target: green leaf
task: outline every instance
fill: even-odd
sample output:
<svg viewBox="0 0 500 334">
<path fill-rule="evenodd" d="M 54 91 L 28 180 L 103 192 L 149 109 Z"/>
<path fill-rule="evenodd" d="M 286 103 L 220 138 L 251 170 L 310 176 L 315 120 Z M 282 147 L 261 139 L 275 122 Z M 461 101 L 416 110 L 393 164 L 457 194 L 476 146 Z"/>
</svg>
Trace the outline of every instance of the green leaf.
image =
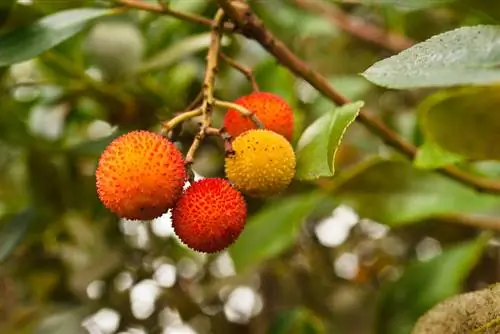
<svg viewBox="0 0 500 334">
<path fill-rule="evenodd" d="M 374 160 L 351 171 L 339 185 L 334 192 L 335 199 L 353 207 L 362 217 L 369 218 L 391 226 L 396 226 L 413 223 L 439 214 L 465 212 L 470 213 L 478 213 L 483 210 L 491 209 L 500 204 L 500 198 L 485 194 L 480 194 L 468 187 L 434 172 L 415 169 L 410 162 L 388 160 L 384 161 Z"/>
<path fill-rule="evenodd" d="M 427 87 L 443 87 L 461 85 L 480 85 L 496 83 L 500 83 L 500 49 L 497 44 L 500 39 L 500 26 L 486 25 L 479 25 L 470 27 L 463 27 L 434 36 L 398 54 L 375 63 L 362 74 L 368 80 L 377 85 L 395 89 L 403 89 Z"/>
<path fill-rule="evenodd" d="M 195 53 L 206 49 L 210 46 L 211 40 L 211 36 L 209 32 L 183 38 L 181 41 L 173 45 L 169 45 L 166 49 L 162 50 L 144 62 L 140 67 L 138 71 L 144 73 L 161 69 L 168 67 L 185 58 Z M 220 41 L 222 45 L 227 45 L 230 39 L 224 38 Z"/>
<path fill-rule="evenodd" d="M 44 17 L 30 25 L 16 29 L 0 36 L 0 66 L 10 65 L 31 59 L 59 44 L 73 36 L 85 28 L 87 23 L 92 20 L 106 15 L 110 15 L 118 12 L 117 10 L 109 9 L 101 9 L 81 8 L 63 11 Z"/>
<path fill-rule="evenodd" d="M 435 7 L 454 2 L 455 0 L 349 0 L 349 3 L 357 3 L 365 5 L 388 6 L 404 11 L 411 11 L 424 9 L 428 8 Z M 337 2 L 343 2 L 343 0 L 337 0 Z"/>
<path fill-rule="evenodd" d="M 383 287 L 380 296 L 376 318 L 376 333 L 383 334 L 409 334 L 418 318 L 437 303 L 460 292 L 463 284 L 470 271 L 476 264 L 480 258 L 490 236 L 482 236 L 474 240 L 460 244 L 446 250 L 441 254 L 428 261 L 422 262 L 415 262 L 408 265 L 400 279 Z"/>
<path fill-rule="evenodd" d="M 500 106 L 500 85 L 491 87 L 476 87 L 450 90 L 437 93 L 431 96 L 421 104 L 419 112 L 421 118 L 422 128 L 425 136 L 443 149 L 472 159 L 483 160 L 500 160 L 500 147 L 497 143 L 500 130 L 500 113 L 497 112 Z"/>
<path fill-rule="evenodd" d="M 4 228 L 0 233 L 0 263 L 4 262 L 10 255 L 15 249 L 23 239 L 27 232 L 29 227 L 34 221 L 34 213 L 32 209 L 27 209 L 22 211 L 13 217 L 11 221 Z"/>
<path fill-rule="evenodd" d="M 344 133 L 357 116 L 365 102 L 359 101 L 339 107 L 319 118 L 306 129 L 299 140 L 297 148 L 297 163 L 296 178 L 300 180 L 313 180 L 322 177 L 329 177 L 334 175 L 335 169 L 334 163 L 337 150 L 342 140 Z"/>
<path fill-rule="evenodd" d="M 323 196 L 316 193 L 301 195 L 285 198 L 270 204 L 248 220 L 244 230 L 238 239 L 229 249 L 230 254 L 233 260 L 236 270 L 240 272 L 249 267 L 255 265 L 280 254 L 293 244 L 300 227 L 304 220 L 316 206 Z"/>
<path fill-rule="evenodd" d="M 414 160 L 414 166 L 421 169 L 434 169 L 446 166 L 455 164 L 461 162 L 465 159 L 463 156 L 444 150 L 434 143 L 430 141 L 426 141 L 419 149 Z"/>
<path fill-rule="evenodd" d="M 305 308 L 295 308 L 297 309 L 288 310 L 279 314 L 269 330 L 268 334 L 321 334 L 326 333 L 325 327 L 319 318 L 316 316 L 309 310 Z"/>
</svg>

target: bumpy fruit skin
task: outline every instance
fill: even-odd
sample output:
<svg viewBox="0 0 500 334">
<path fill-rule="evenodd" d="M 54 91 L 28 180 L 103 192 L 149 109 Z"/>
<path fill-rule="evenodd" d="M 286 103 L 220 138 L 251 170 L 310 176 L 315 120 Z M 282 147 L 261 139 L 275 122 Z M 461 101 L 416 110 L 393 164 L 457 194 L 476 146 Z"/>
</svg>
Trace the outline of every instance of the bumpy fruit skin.
<svg viewBox="0 0 500 334">
<path fill-rule="evenodd" d="M 225 170 L 227 178 L 237 189 L 246 194 L 255 197 L 269 197 L 278 194 L 287 188 L 295 175 L 296 159 L 294 151 L 290 143 L 281 135 L 269 130 L 259 129 L 257 130 L 250 130 L 235 138 L 232 143 L 234 153 L 226 155 L 225 164 Z"/>
<path fill-rule="evenodd" d="M 140 130 L 130 132 L 117 138 L 107 146 L 99 160 L 96 172 L 96 182 L 99 199 L 109 209 L 120 217 L 132 220 L 150 220 L 160 216 L 173 207 L 182 192 L 186 177 L 186 170 L 184 166 L 184 160 L 180 151 L 169 141 L 160 135 L 149 131 Z"/>
<path fill-rule="evenodd" d="M 267 92 L 255 92 L 245 96 L 241 97 L 234 102 L 244 107 L 255 114 L 263 124 L 265 128 L 280 134 L 288 140 L 292 139 L 294 128 L 294 118 L 293 111 L 289 104 L 283 99 L 277 95 Z M 242 115 L 237 111 L 229 108 L 225 115 L 224 122 L 224 127 L 231 136 L 235 137 L 251 129 L 255 129 L 256 126 L 251 119 Z"/>
<path fill-rule="evenodd" d="M 193 183 L 180 198 L 172 211 L 172 222 L 174 231 L 181 241 L 190 248 L 198 252 L 213 253 L 223 250 L 236 241 L 245 226 L 247 215 L 247 208 L 246 203 L 241 193 L 234 189 L 228 181 L 220 178 L 206 178 Z"/>
</svg>

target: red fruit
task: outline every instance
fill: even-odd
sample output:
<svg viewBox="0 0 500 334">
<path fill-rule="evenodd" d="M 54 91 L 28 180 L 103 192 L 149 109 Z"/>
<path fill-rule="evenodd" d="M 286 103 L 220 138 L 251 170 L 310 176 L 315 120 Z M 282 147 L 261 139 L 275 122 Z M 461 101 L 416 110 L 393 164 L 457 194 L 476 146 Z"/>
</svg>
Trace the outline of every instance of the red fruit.
<svg viewBox="0 0 500 334">
<path fill-rule="evenodd" d="M 247 207 L 243 196 L 224 179 L 218 178 L 206 178 L 192 184 L 179 199 L 172 212 L 172 222 L 174 231 L 180 240 L 190 248 L 198 252 L 213 253 L 223 250 L 237 240 L 245 225 L 247 214 Z"/>
<path fill-rule="evenodd" d="M 242 97 L 233 102 L 244 107 L 255 114 L 263 124 L 265 128 L 282 135 L 289 141 L 292 139 L 294 128 L 294 119 L 293 110 L 287 102 L 279 96 L 268 92 L 255 92 Z M 231 136 L 235 137 L 251 129 L 256 129 L 256 126 L 251 119 L 242 115 L 237 111 L 233 109 L 228 109 L 224 119 L 224 127 Z"/>
<path fill-rule="evenodd" d="M 109 209 L 121 217 L 133 220 L 149 220 L 159 217 L 174 206 L 182 191 L 186 176 L 183 157 L 179 150 L 169 141 L 160 135 L 152 132 L 139 130 L 127 133 L 112 141 L 101 155 L 96 172 L 96 182 L 99 199 Z"/>
</svg>

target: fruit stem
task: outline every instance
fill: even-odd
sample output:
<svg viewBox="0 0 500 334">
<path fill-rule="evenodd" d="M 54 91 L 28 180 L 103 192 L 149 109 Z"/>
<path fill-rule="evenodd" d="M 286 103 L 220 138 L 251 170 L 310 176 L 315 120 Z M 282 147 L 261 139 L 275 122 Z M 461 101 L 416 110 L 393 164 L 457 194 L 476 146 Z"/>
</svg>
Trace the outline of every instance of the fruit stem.
<svg viewBox="0 0 500 334">
<path fill-rule="evenodd" d="M 209 127 L 205 129 L 205 134 L 211 136 L 221 136 L 221 129 Z"/>
<path fill-rule="evenodd" d="M 210 135 L 222 137 L 220 138 L 223 139 L 224 143 L 224 147 L 226 156 L 229 155 L 234 154 L 234 150 L 232 146 L 232 138 L 230 134 L 223 128 L 217 129 L 219 128 L 213 128 L 211 127 L 206 129 L 206 135 Z"/>
<path fill-rule="evenodd" d="M 229 65 L 234 68 L 245 76 L 250 83 L 254 92 L 259 92 L 260 90 L 253 72 L 253 70 L 239 63 L 222 52 L 220 52 L 219 55 L 221 59 Z"/>
<path fill-rule="evenodd" d="M 190 164 L 194 161 L 194 156 L 204 138 L 206 133 L 206 129 L 210 127 L 212 122 L 212 112 L 215 100 L 214 95 L 214 90 L 215 76 L 217 72 L 218 59 L 221 45 L 222 29 L 224 21 L 224 11 L 220 8 L 217 12 L 213 21 L 211 36 L 211 43 L 206 56 L 206 70 L 202 88 L 203 98 L 201 109 L 203 117 L 203 121 L 199 132 L 196 136 L 186 156 L 186 163 Z"/>
<path fill-rule="evenodd" d="M 234 109 L 244 116 L 250 118 L 258 128 L 263 129 L 264 125 L 263 124 L 255 114 L 246 108 L 240 105 L 231 102 L 218 100 L 214 100 L 214 105 L 218 107 L 230 109 Z"/>
<path fill-rule="evenodd" d="M 200 105 L 200 104 L 203 100 L 203 91 L 200 91 L 195 98 L 188 106 L 185 110 L 190 110 L 194 109 Z"/>
<path fill-rule="evenodd" d="M 191 184 L 195 182 L 195 175 L 191 165 L 190 163 L 188 166 L 187 164 L 187 181 Z"/>
<path fill-rule="evenodd" d="M 199 107 L 198 108 L 188 111 L 184 112 L 180 114 L 168 121 L 161 124 L 162 130 L 160 131 L 164 134 L 167 134 L 173 129 L 181 123 L 194 117 L 198 116 L 202 114 L 202 109 L 203 108 Z"/>
<path fill-rule="evenodd" d="M 234 151 L 232 145 L 232 138 L 229 134 L 224 128 L 219 128 L 221 129 L 215 128 L 210 127 L 205 130 L 206 135 L 210 135 L 222 137 L 220 138 L 223 139 L 224 143 L 225 153 L 227 155 L 234 154 Z"/>
<path fill-rule="evenodd" d="M 225 156 L 233 155 L 235 152 L 232 145 L 232 138 L 224 129 L 220 129 L 220 136 L 224 141 Z"/>
</svg>

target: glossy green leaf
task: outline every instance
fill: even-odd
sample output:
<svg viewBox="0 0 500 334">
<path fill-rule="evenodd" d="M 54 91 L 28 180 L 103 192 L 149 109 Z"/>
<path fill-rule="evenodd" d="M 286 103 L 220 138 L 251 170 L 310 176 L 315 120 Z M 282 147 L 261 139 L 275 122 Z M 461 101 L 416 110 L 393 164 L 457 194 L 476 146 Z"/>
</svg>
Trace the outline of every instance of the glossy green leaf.
<svg viewBox="0 0 500 334">
<path fill-rule="evenodd" d="M 426 141 L 418 150 L 416 156 L 414 160 L 414 166 L 421 169 L 434 169 L 446 166 L 455 164 L 464 160 L 465 159 L 463 156 L 444 150 L 434 143 L 430 141 Z"/>
<path fill-rule="evenodd" d="M 352 171 L 334 192 L 334 197 L 338 200 L 350 205 L 363 217 L 370 218 L 387 225 L 394 226 L 413 223 L 439 214 L 463 212 L 475 213 L 492 208 L 500 204 L 500 198 L 490 195 L 480 194 L 468 187 L 434 172 L 421 170 L 414 168 L 411 163 L 404 161 L 385 161 L 375 160 L 361 166 Z"/>
<path fill-rule="evenodd" d="M 86 27 L 89 22 L 100 17 L 117 13 L 117 9 L 103 9 L 81 8 L 62 11 L 45 17 L 28 26 L 19 28 L 4 34 L 0 36 L 0 66 L 4 66 L 28 60 L 33 58 L 59 44 L 76 34 Z"/>
<path fill-rule="evenodd" d="M 0 263 L 6 260 L 19 244 L 23 239 L 32 223 L 33 223 L 35 218 L 34 213 L 32 209 L 27 209 L 22 211 L 13 217 L 4 228 L 0 232 Z"/>
<path fill-rule="evenodd" d="M 335 172 L 335 156 L 344 134 L 349 126 L 355 119 L 364 104 L 362 100 L 339 107 L 319 118 L 306 129 L 299 140 L 296 152 L 297 156 L 297 163 L 296 178 L 300 180 L 314 180 L 323 177 L 333 176 Z"/>
<path fill-rule="evenodd" d="M 162 69 L 168 67 L 181 60 L 197 52 L 207 49 L 211 42 L 211 37 L 209 32 L 183 38 L 181 41 L 173 45 L 170 45 L 145 61 L 140 67 L 138 71 L 142 73 L 145 73 L 150 71 Z M 227 45 L 229 41 L 227 38 L 223 38 L 221 42 L 222 45 Z"/>
<path fill-rule="evenodd" d="M 434 36 L 398 54 L 375 63 L 362 74 L 365 78 L 377 85 L 395 89 L 404 89 L 424 87 L 441 87 L 461 85 L 479 85 L 500 83 L 500 49 L 497 44 L 500 39 L 500 26 L 486 25 L 477 25 L 479 26 L 463 27 Z"/>
<path fill-rule="evenodd" d="M 326 330 L 320 319 L 313 314 L 310 310 L 303 308 L 295 308 L 297 309 L 288 310 L 281 313 L 276 319 L 269 330 L 268 334 L 321 334 L 326 333 Z"/>
<path fill-rule="evenodd" d="M 280 254 L 293 244 L 299 231 L 300 227 L 304 220 L 308 215 L 316 206 L 323 196 L 312 192 L 311 194 L 299 195 L 282 199 L 278 201 L 269 203 L 266 208 L 262 209 L 254 216 L 249 218 L 246 227 L 236 242 L 228 249 L 232 258 L 237 271 L 240 272 L 249 267 L 255 265 Z"/>
<path fill-rule="evenodd" d="M 462 285 L 471 270 L 479 260 L 489 238 L 488 236 L 483 236 L 478 239 L 460 244 L 446 250 L 441 254 L 426 262 L 415 262 L 408 265 L 399 280 L 383 287 L 378 304 L 378 308 L 376 316 L 376 334 L 409 334 L 418 318 L 437 303 L 461 291 Z"/>
<path fill-rule="evenodd" d="M 473 159 L 482 160 L 500 160 L 499 136 L 500 130 L 500 89 L 499 85 L 491 87 L 479 87 L 456 89 L 437 93 L 424 101 L 420 107 L 420 114 L 423 131 L 426 137 L 445 150 Z"/>
</svg>

